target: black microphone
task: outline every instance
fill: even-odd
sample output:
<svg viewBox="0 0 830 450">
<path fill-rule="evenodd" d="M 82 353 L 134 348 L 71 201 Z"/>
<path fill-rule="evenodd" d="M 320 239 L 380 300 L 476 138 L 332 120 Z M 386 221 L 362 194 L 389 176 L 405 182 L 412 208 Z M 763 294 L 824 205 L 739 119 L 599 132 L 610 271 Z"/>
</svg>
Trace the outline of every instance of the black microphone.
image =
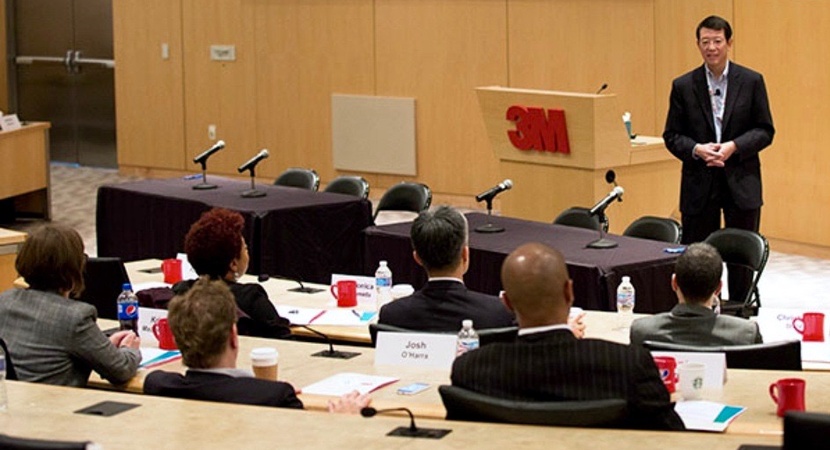
<svg viewBox="0 0 830 450">
<path fill-rule="evenodd" d="M 436 439 L 440 439 L 453 430 L 447 429 L 438 429 L 420 428 L 416 427 L 414 415 L 410 409 L 403 407 L 378 410 L 372 407 L 365 407 L 360 410 L 361 417 L 370 418 L 378 414 L 382 414 L 390 412 L 405 411 L 410 417 L 410 427 L 398 427 L 387 434 L 387 436 L 416 437 Z"/>
<path fill-rule="evenodd" d="M 591 208 L 589 212 L 589 215 L 593 216 L 604 211 L 614 200 L 620 200 L 625 190 L 620 186 L 616 186 L 607 196 Z"/>
<path fill-rule="evenodd" d="M 714 93 L 715 96 L 720 96 L 721 94 L 721 93 L 720 89 L 716 89 Z"/>
<path fill-rule="evenodd" d="M 281 276 L 278 275 L 273 277 L 273 278 L 291 281 L 296 282 L 299 286 L 299 287 L 288 289 L 288 291 L 302 293 L 311 294 L 325 291 L 325 289 L 304 286 L 304 285 L 301 279 L 293 277 Z M 271 278 L 268 274 L 261 274 L 257 277 L 259 282 L 264 282 Z"/>
<path fill-rule="evenodd" d="M 261 160 L 266 159 L 269 155 L 268 149 L 262 149 L 258 154 L 249 160 L 238 168 L 238 172 L 241 173 L 256 166 Z"/>
<path fill-rule="evenodd" d="M 513 186 L 513 182 L 509 179 L 505 179 L 504 181 L 482 193 L 476 196 L 475 198 L 477 202 L 494 198 L 495 196 L 504 191 L 511 189 Z"/>
<path fill-rule="evenodd" d="M 608 85 L 607 83 L 603 83 L 601 87 L 598 89 L 596 93 L 597 95 L 601 93 L 606 89 L 607 89 Z"/>
<path fill-rule="evenodd" d="M 354 352 L 338 351 L 334 350 L 333 343 L 329 336 L 306 325 L 296 325 L 309 331 L 323 338 L 329 346 L 329 349 L 318 352 L 310 355 L 316 357 L 322 357 L 340 359 L 350 359 L 359 355 L 362 353 Z"/>
<path fill-rule="evenodd" d="M 214 153 L 224 148 L 226 143 L 222 140 L 219 140 L 218 142 L 208 149 L 193 159 L 193 163 L 201 163 L 205 161 Z"/>
</svg>

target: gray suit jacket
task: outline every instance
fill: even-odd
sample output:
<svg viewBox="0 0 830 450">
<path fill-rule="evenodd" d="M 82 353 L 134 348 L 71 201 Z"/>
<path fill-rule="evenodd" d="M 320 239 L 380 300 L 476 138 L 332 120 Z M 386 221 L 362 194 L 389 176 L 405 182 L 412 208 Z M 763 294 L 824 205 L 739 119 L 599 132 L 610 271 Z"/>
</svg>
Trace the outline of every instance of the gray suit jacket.
<svg viewBox="0 0 830 450">
<path fill-rule="evenodd" d="M 57 294 L 28 289 L 12 289 L 0 294 L 0 335 L 7 343 L 19 380 L 71 386 L 85 386 L 92 369 L 114 384 L 123 384 L 134 376 L 141 358 L 140 352 L 136 349 L 116 348 L 96 325 L 96 307 L 86 303 L 65 298 Z"/>
<path fill-rule="evenodd" d="M 762 337 L 757 323 L 741 318 L 715 314 L 711 309 L 702 306 L 685 304 L 678 304 L 670 312 L 642 318 L 636 320 L 632 323 L 630 331 L 630 341 L 632 345 L 642 345 L 643 341 L 649 340 L 689 345 L 711 346 L 728 345 L 748 345 L 762 342 Z"/>
</svg>

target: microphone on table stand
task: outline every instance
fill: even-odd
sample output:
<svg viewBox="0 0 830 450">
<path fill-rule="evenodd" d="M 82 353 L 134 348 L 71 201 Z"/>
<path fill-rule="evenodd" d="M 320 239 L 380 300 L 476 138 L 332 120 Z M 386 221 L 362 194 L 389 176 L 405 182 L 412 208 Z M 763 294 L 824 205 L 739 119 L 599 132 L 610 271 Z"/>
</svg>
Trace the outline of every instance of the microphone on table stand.
<svg viewBox="0 0 830 450">
<path fill-rule="evenodd" d="M 323 338 L 329 346 L 329 350 L 324 350 L 313 354 L 310 356 L 317 357 L 322 357 L 338 359 L 350 359 L 360 355 L 362 353 L 354 352 L 340 351 L 334 350 L 333 343 L 329 336 L 306 325 L 295 325 L 305 329 Z"/>
<path fill-rule="evenodd" d="M 504 181 L 482 193 L 476 196 L 475 198 L 477 202 L 484 200 L 486 201 L 488 216 L 488 223 L 482 226 L 476 227 L 474 231 L 481 233 L 496 233 L 505 231 L 503 227 L 495 226 L 489 221 L 492 214 L 492 200 L 501 192 L 511 189 L 513 186 L 513 182 L 509 179 L 505 179 Z"/>
<path fill-rule="evenodd" d="M 208 190 L 217 188 L 217 185 L 207 183 L 206 178 L 206 167 L 208 158 L 212 155 L 225 147 L 225 142 L 220 139 L 217 143 L 193 159 L 193 163 L 201 164 L 202 170 L 202 183 L 192 186 L 192 189 L 197 190 Z"/>
<path fill-rule="evenodd" d="M 318 288 L 306 286 L 303 283 L 301 279 L 292 277 L 280 276 L 277 275 L 272 278 L 296 282 L 300 286 L 293 288 L 287 289 L 287 291 L 292 292 L 303 293 L 308 294 L 312 294 L 325 291 L 325 289 Z M 261 274 L 257 277 L 259 282 L 264 282 L 271 278 L 268 274 Z"/>
<path fill-rule="evenodd" d="M 255 186 L 255 169 L 257 164 L 262 160 L 268 158 L 269 154 L 268 149 L 262 149 L 259 153 L 242 165 L 237 169 L 239 173 L 249 170 L 251 178 L 251 189 L 245 191 L 240 195 L 244 198 L 251 198 L 262 197 L 266 195 L 265 192 L 257 190 Z"/>
<path fill-rule="evenodd" d="M 453 430 L 446 429 L 418 428 L 415 423 L 414 414 L 407 408 L 403 407 L 378 410 L 372 407 L 363 407 L 360 412 L 363 417 L 370 418 L 378 414 L 382 414 L 399 411 L 404 411 L 410 416 L 410 427 L 403 426 L 396 428 L 388 433 L 387 436 L 413 437 L 420 438 L 441 439 Z"/>
<path fill-rule="evenodd" d="M 621 202 L 624 191 L 623 187 L 617 185 L 615 178 L 615 174 L 613 170 L 609 170 L 606 174 L 606 181 L 613 184 L 615 186 L 609 194 L 595 205 L 589 211 L 589 216 L 597 215 L 601 224 L 600 229 L 600 238 L 588 244 L 586 248 L 603 249 L 615 248 L 619 244 L 603 236 L 608 225 L 608 219 L 605 215 L 605 209 L 616 200 Z"/>
</svg>

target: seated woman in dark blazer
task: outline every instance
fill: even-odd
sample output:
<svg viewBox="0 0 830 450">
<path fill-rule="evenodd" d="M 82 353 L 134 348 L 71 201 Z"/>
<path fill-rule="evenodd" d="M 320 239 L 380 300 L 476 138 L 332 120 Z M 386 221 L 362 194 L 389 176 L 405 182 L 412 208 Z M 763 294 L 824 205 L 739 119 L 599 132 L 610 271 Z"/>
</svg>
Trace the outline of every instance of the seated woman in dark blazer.
<svg viewBox="0 0 830 450">
<path fill-rule="evenodd" d="M 96 309 L 92 305 L 69 298 L 71 294 L 78 294 L 84 289 L 83 272 L 86 259 L 82 240 L 76 231 L 66 226 L 51 224 L 34 230 L 23 244 L 15 262 L 15 268 L 30 287 L 26 289 L 13 288 L 0 294 L 0 336 L 5 340 L 19 380 L 69 386 L 85 386 L 92 369 L 113 384 L 123 384 L 135 375 L 141 359 L 139 338 L 132 331 L 120 331 L 107 338 L 96 324 Z"/>
<path fill-rule="evenodd" d="M 203 214 L 191 227 L 185 238 L 185 249 L 190 263 L 198 275 L 222 280 L 227 283 L 236 300 L 239 317 L 237 325 L 240 334 L 263 337 L 282 338 L 290 335 L 289 320 L 280 317 L 262 286 L 255 283 L 238 283 L 237 280 L 247 271 L 249 260 L 247 245 L 242 234 L 244 219 L 239 213 L 220 208 L 215 208 Z M 176 295 L 181 295 L 188 291 L 196 280 L 185 280 L 173 286 L 173 290 Z"/>
</svg>

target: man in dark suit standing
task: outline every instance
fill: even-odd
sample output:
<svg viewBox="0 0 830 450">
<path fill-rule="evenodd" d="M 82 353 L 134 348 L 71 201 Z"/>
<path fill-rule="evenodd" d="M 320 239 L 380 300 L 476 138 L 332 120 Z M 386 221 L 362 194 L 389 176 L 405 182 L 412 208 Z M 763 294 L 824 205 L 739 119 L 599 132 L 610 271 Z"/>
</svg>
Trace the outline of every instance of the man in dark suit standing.
<svg viewBox="0 0 830 450">
<path fill-rule="evenodd" d="M 530 243 L 520 247 L 509 255 L 502 266 L 501 277 L 505 292 L 502 300 L 514 312 L 519 325 L 519 337 L 514 343 L 495 343 L 464 354 L 454 361 L 451 376 L 453 385 L 494 397 L 522 401 L 564 401 L 624 398 L 628 404 L 628 416 L 621 425 L 627 428 L 669 430 L 684 430 L 683 422 L 676 413 L 650 353 L 644 349 L 596 339 L 577 339 L 567 325 L 569 310 L 573 302 L 573 288 L 562 254 L 540 243 Z"/>
<path fill-rule="evenodd" d="M 722 211 L 726 227 L 758 231 L 762 201 L 761 169 L 758 153 L 772 143 L 774 129 L 763 76 L 752 70 L 729 61 L 728 57 L 732 44 L 732 28 L 726 20 L 717 16 L 710 16 L 703 20 L 696 29 L 697 46 L 704 61 L 703 65 L 675 79 L 672 86 L 669 110 L 663 135 L 667 148 L 683 163 L 680 200 L 684 244 L 703 241 L 711 233 L 719 229 Z M 748 272 L 729 267 L 730 298 L 743 300 L 747 292 L 744 287 Z"/>
<path fill-rule="evenodd" d="M 433 211 L 422 212 L 414 222 L 410 231 L 414 260 L 426 270 L 429 278 L 427 283 L 422 289 L 407 297 L 399 299 L 382 307 L 379 314 L 379 323 L 420 331 L 446 332 L 459 330 L 463 319 L 472 319 L 476 329 L 508 327 L 514 324 L 513 316 L 496 297 L 468 290 L 464 284 L 463 277 L 469 266 L 468 225 L 465 217 L 456 210 L 448 206 L 442 206 Z"/>
</svg>

